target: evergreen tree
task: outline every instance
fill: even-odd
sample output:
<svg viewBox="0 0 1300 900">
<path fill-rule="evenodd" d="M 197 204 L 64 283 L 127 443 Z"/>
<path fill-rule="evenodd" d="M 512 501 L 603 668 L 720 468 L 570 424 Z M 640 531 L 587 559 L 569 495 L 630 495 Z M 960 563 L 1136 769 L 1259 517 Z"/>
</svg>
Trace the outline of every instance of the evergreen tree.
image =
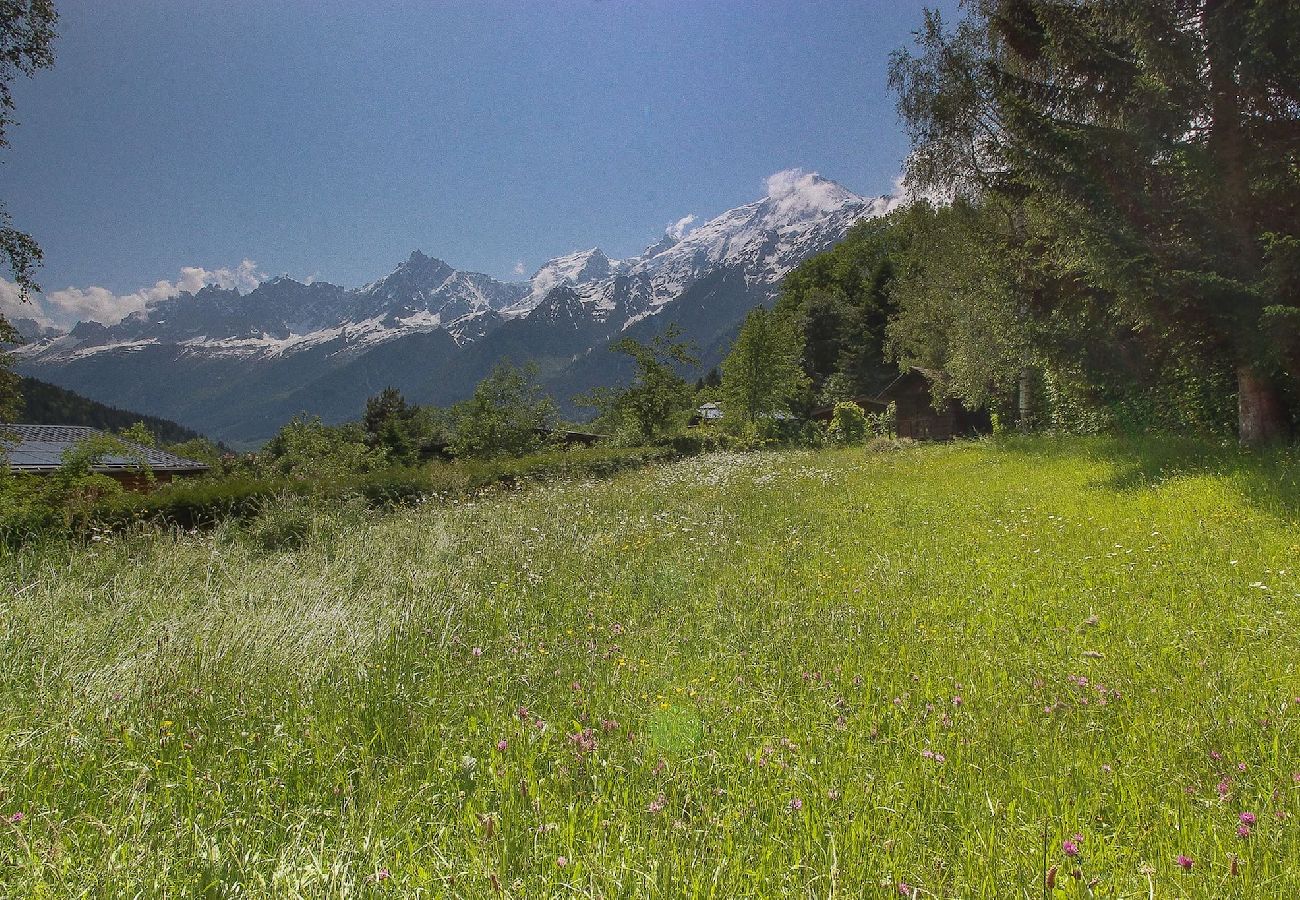
<svg viewBox="0 0 1300 900">
<path fill-rule="evenodd" d="M 1035 314 L 1050 316 L 1073 294 L 1040 291 L 1041 284 L 1083 284 L 1096 293 L 1088 326 L 1101 332 L 1118 325 L 1191 355 L 1231 367 L 1235 374 L 1240 439 L 1252 445 L 1283 436 L 1295 417 L 1284 397 L 1300 376 L 1300 304 L 1300 5 L 1274 0 L 1152 0 L 1142 3 L 1042 0 L 978 0 L 970 17 L 951 32 L 930 12 L 918 37 L 919 54 L 897 53 L 890 74 L 915 146 L 907 177 L 916 189 L 1004 201 L 1022 213 L 1020 245 L 1037 251 L 1013 277 L 1042 306 Z"/>
</svg>

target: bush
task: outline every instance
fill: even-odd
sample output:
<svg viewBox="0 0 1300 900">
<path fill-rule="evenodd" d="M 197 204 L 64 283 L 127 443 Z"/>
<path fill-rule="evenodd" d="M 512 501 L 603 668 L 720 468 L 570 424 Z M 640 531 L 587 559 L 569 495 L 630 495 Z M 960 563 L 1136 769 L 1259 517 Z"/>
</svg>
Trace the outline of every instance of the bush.
<svg viewBox="0 0 1300 900">
<path fill-rule="evenodd" d="M 868 428 L 865 411 L 856 403 L 849 400 L 836 403 L 827 426 L 827 437 L 831 442 L 839 444 L 860 444 L 865 440 Z"/>
</svg>

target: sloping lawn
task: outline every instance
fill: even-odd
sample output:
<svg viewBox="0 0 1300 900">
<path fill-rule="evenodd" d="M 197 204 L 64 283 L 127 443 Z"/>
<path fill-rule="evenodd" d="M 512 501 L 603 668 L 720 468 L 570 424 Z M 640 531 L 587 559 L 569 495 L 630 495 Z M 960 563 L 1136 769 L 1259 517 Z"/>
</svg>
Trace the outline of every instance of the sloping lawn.
<svg viewBox="0 0 1300 900">
<path fill-rule="evenodd" d="M 1295 460 L 1192 445 L 1044 439 L 903 449 L 707 456 L 595 482 L 556 484 L 461 504 L 375 514 L 347 504 L 308 512 L 305 543 L 278 550 L 232 526 L 202 535 L 141 534 L 76 548 L 31 549 L 0 561 L 0 896 L 400 897 L 1041 897 L 1048 882 L 1058 897 L 1280 897 L 1300 895 L 1300 538 Z"/>
</svg>

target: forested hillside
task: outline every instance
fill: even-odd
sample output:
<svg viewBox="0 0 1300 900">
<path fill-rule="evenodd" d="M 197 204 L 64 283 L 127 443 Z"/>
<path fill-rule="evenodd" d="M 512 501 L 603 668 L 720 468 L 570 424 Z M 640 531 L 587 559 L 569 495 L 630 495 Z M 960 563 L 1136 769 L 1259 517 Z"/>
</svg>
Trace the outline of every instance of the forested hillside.
<svg viewBox="0 0 1300 900">
<path fill-rule="evenodd" d="M 172 421 L 116 408 L 86 398 L 76 393 L 30 377 L 20 377 L 19 390 L 22 398 L 17 420 L 22 423 L 87 426 L 110 431 L 122 431 L 141 421 L 161 444 L 173 444 L 199 439 L 201 435 Z"/>
</svg>

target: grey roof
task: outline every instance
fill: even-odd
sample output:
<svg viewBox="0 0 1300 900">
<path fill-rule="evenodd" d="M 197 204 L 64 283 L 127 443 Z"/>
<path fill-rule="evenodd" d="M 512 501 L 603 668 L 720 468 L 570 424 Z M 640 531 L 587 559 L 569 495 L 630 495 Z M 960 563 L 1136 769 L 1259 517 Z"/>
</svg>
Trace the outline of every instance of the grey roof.
<svg viewBox="0 0 1300 900">
<path fill-rule="evenodd" d="M 61 467 L 64 452 L 77 442 L 104 433 L 94 428 L 77 426 L 59 426 L 0 423 L 0 448 L 9 468 L 17 472 L 36 473 L 51 472 Z M 181 472 L 204 472 L 208 467 L 204 464 L 118 438 L 131 453 L 106 455 L 91 469 L 98 474 L 138 470 L 140 458 L 154 471 Z"/>
</svg>

